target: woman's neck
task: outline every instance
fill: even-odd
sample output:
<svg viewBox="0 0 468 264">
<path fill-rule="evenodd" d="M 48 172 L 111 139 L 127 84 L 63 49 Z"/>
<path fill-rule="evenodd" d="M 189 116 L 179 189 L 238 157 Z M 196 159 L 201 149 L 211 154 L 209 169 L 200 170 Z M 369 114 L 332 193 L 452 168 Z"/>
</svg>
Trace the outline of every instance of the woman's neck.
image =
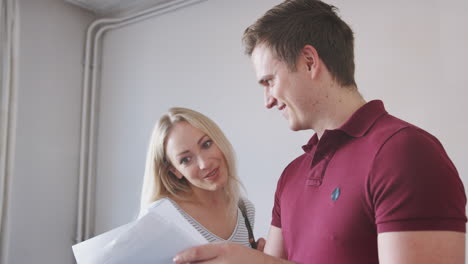
<svg viewBox="0 0 468 264">
<path fill-rule="evenodd" d="M 217 209 L 228 208 L 230 202 L 224 191 L 224 190 L 211 191 L 203 190 L 195 188 L 192 188 L 192 192 L 185 195 L 183 195 L 179 198 L 172 196 L 170 198 L 180 204 L 196 205 L 198 207 Z"/>
</svg>

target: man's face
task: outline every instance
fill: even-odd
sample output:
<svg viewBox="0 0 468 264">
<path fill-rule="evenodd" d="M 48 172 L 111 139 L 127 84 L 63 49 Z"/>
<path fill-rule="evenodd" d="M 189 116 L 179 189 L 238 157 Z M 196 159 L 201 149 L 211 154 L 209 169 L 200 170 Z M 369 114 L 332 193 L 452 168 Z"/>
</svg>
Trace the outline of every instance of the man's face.
<svg viewBox="0 0 468 264">
<path fill-rule="evenodd" d="M 311 129 L 313 124 L 313 116 L 315 113 L 314 106 L 317 104 L 313 102 L 317 100 L 315 95 L 311 73 L 308 69 L 306 64 L 302 63 L 301 59 L 298 59 L 297 70 L 293 72 L 290 71 L 287 64 L 275 58 L 270 49 L 265 45 L 260 44 L 254 50 L 251 57 L 258 81 L 265 88 L 264 92 L 265 106 L 269 109 L 276 107 L 289 122 L 290 129 L 294 131 Z"/>
</svg>

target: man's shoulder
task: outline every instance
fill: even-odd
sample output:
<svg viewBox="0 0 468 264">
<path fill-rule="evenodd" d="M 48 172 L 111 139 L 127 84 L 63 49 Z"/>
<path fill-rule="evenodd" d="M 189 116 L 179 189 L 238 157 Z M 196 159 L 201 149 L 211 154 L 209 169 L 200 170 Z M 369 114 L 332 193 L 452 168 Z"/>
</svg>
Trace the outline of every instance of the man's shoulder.
<svg viewBox="0 0 468 264">
<path fill-rule="evenodd" d="M 360 159 L 373 162 L 377 156 L 385 157 L 385 160 L 400 160 L 406 163 L 408 160 L 419 159 L 423 153 L 425 155 L 432 152 L 432 158 L 438 159 L 442 156 L 447 156 L 442 145 L 436 137 L 419 127 L 389 114 L 380 116 L 370 128 L 363 137 L 354 139 L 352 144 L 347 148 L 348 154 L 357 155 L 357 153 L 362 157 L 368 157 Z"/>
<path fill-rule="evenodd" d="M 409 171 L 415 170 L 419 167 L 444 167 L 456 173 L 456 170 L 445 149 L 442 144 L 434 135 L 419 127 L 389 115 L 387 124 L 380 127 L 376 127 L 376 135 L 374 139 L 371 134 L 369 140 L 377 142 L 373 161 L 381 165 L 373 167 L 381 167 L 382 164 L 386 164 L 385 166 L 397 167 Z M 434 168 L 433 171 L 438 171 Z"/>
<path fill-rule="evenodd" d="M 389 114 L 386 114 L 379 118 L 365 136 L 370 140 L 375 140 L 375 142 L 379 142 L 380 145 L 390 142 L 392 138 L 397 137 L 401 137 L 409 141 L 413 139 L 419 138 L 439 143 L 437 139 L 433 135 L 421 128 L 415 125 L 403 120 Z"/>
<path fill-rule="evenodd" d="M 369 136 L 374 138 L 379 137 L 381 138 L 381 145 L 390 144 L 394 144 L 396 143 L 409 146 L 416 144 L 433 144 L 438 147 L 442 146 L 438 139 L 433 135 L 425 130 L 415 125 L 410 123 L 391 115 L 387 114 L 377 121 L 374 128 L 369 131 Z"/>
<path fill-rule="evenodd" d="M 368 135 L 373 136 L 382 136 L 390 134 L 390 135 L 399 131 L 400 130 L 410 127 L 417 127 L 412 124 L 394 116 L 389 114 L 386 114 L 377 119 L 375 123 L 368 132 Z"/>
</svg>

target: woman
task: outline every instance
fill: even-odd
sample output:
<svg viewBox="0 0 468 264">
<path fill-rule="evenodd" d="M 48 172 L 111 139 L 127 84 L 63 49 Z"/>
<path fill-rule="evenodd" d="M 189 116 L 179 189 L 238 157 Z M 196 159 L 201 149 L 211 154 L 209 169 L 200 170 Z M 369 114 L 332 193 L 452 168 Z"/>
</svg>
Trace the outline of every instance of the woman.
<svg viewBox="0 0 468 264">
<path fill-rule="evenodd" d="M 238 243 L 248 246 L 255 247 L 255 242 L 251 229 L 254 222 L 254 208 L 250 201 L 240 197 L 240 182 L 236 172 L 234 153 L 231 145 L 219 127 L 210 119 L 198 112 L 184 108 L 171 108 L 168 113 L 162 116 L 153 130 L 147 156 L 141 201 L 140 214 L 145 211 L 150 204 L 165 201 L 171 202 L 185 218 L 192 225 L 210 242 L 226 241 Z"/>
</svg>

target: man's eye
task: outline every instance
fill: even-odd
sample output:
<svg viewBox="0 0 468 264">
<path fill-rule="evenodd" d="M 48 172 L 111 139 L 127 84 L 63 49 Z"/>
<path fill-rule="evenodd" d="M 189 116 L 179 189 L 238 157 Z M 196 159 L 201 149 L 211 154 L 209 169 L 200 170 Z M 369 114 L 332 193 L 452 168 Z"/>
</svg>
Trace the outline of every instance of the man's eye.
<svg viewBox="0 0 468 264">
<path fill-rule="evenodd" d="M 265 87 L 271 87 L 273 84 L 273 79 L 265 79 L 264 82 L 263 81 Z"/>
<path fill-rule="evenodd" d="M 212 145 L 213 141 L 212 140 L 208 140 L 204 142 L 203 145 L 204 148 L 208 148 Z"/>
<path fill-rule="evenodd" d="M 272 79 L 262 79 L 260 82 L 261 86 L 265 87 L 269 87 L 273 84 Z"/>
</svg>

